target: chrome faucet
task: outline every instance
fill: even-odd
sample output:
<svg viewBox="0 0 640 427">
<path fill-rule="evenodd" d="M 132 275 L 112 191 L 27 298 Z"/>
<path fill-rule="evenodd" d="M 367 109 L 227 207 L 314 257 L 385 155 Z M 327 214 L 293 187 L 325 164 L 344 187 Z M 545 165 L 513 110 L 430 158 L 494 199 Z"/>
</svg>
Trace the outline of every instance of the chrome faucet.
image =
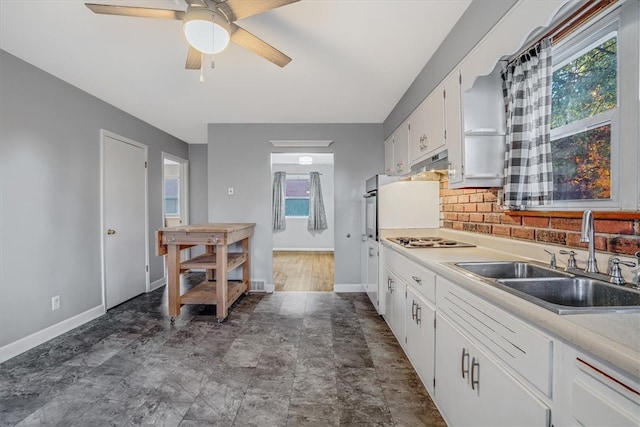
<svg viewBox="0 0 640 427">
<path fill-rule="evenodd" d="M 585 210 L 582 217 L 581 242 L 588 242 L 588 258 L 585 272 L 590 273 L 599 273 L 595 256 L 595 249 L 594 247 L 595 239 L 594 216 L 592 210 Z"/>
</svg>

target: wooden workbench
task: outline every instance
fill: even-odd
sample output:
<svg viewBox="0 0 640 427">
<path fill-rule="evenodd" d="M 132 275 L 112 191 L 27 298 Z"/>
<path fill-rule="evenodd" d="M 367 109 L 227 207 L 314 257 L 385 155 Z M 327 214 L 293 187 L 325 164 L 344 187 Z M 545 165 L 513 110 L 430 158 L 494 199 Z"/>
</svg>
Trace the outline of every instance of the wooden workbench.
<svg viewBox="0 0 640 427">
<path fill-rule="evenodd" d="M 228 317 L 228 308 L 244 293 L 250 291 L 250 237 L 254 234 L 255 223 L 213 223 L 160 228 L 156 233 L 156 252 L 158 256 L 167 255 L 168 283 L 168 311 L 172 321 L 180 314 L 181 304 L 203 304 L 216 305 L 216 317 L 219 323 Z M 207 270 L 205 280 L 180 296 L 180 274 L 185 271 L 198 268 Z M 205 245 L 205 254 L 181 262 L 180 256 L 181 250 L 200 245 Z M 242 281 L 228 281 L 228 272 L 242 266 Z M 241 242 L 242 251 L 237 253 L 228 253 L 228 246 L 237 242 Z"/>
</svg>

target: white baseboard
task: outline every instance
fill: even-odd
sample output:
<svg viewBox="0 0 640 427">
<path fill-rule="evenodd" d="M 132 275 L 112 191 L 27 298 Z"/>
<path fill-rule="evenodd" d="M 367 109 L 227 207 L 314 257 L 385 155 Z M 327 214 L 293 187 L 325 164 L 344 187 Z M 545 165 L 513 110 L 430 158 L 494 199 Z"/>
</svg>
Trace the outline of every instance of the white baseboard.
<svg viewBox="0 0 640 427">
<path fill-rule="evenodd" d="M 266 293 L 274 293 L 275 289 L 275 284 L 271 283 L 265 283 L 264 287 Z"/>
<path fill-rule="evenodd" d="M 345 292 L 365 292 L 365 291 L 361 284 L 335 284 L 334 287 L 334 292 L 338 293 Z"/>
<path fill-rule="evenodd" d="M 0 348 L 0 364 L 45 342 L 84 324 L 105 314 L 104 306 L 100 305 L 39 331 Z"/>
<path fill-rule="evenodd" d="M 166 283 L 166 278 L 164 277 L 161 278 L 151 283 L 150 286 L 149 292 L 151 292 L 165 285 Z"/>
</svg>

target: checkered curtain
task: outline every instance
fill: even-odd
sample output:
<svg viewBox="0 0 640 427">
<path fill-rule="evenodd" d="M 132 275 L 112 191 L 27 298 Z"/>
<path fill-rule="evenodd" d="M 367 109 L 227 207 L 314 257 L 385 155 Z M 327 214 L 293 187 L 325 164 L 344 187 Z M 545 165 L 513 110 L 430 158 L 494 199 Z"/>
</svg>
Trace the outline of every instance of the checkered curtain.
<svg viewBox="0 0 640 427">
<path fill-rule="evenodd" d="M 272 192 L 272 226 L 273 230 L 286 230 L 285 207 L 285 194 L 286 172 L 275 172 L 274 174 Z"/>
<path fill-rule="evenodd" d="M 308 230 L 322 230 L 327 229 L 327 223 L 321 187 L 320 176 L 319 172 L 310 172 L 310 194 L 309 207 Z"/>
<path fill-rule="evenodd" d="M 515 209 L 524 209 L 531 206 L 551 205 L 553 192 L 553 181 L 550 132 L 551 106 L 551 93 L 553 72 L 550 39 L 545 39 L 534 48 L 511 64 L 502 72 L 503 84 L 503 92 L 506 108 L 507 124 L 504 189 L 506 206 Z"/>
</svg>

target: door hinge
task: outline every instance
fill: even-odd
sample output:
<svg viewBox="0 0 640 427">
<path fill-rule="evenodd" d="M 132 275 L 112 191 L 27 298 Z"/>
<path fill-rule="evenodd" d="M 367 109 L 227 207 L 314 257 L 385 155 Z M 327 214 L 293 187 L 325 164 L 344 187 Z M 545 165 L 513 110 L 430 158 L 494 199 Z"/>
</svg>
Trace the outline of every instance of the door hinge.
<svg viewBox="0 0 640 427">
<path fill-rule="evenodd" d="M 436 380 L 434 376 L 433 381 L 433 386 L 435 390 L 436 384 Z"/>
<path fill-rule="evenodd" d="M 405 343 L 407 343 L 407 337 L 405 337 Z"/>
<path fill-rule="evenodd" d="M 150 266 L 146 265 L 146 272 L 149 272 L 149 267 Z"/>
<path fill-rule="evenodd" d="M 463 75 L 459 74 L 459 84 L 462 84 L 462 76 Z"/>
<path fill-rule="evenodd" d="M 443 98 L 446 98 L 446 89 L 443 89 Z"/>
<path fill-rule="evenodd" d="M 436 327 L 436 319 L 434 316 L 434 321 L 433 324 L 435 330 Z"/>
<path fill-rule="evenodd" d="M 444 138 L 446 141 L 447 137 L 447 130 L 444 130 Z"/>
<path fill-rule="evenodd" d="M 408 126 L 408 130 L 412 129 L 411 128 L 411 124 L 409 122 Z"/>
<path fill-rule="evenodd" d="M 148 166 L 148 164 L 146 160 L 144 166 L 146 169 Z"/>
</svg>

